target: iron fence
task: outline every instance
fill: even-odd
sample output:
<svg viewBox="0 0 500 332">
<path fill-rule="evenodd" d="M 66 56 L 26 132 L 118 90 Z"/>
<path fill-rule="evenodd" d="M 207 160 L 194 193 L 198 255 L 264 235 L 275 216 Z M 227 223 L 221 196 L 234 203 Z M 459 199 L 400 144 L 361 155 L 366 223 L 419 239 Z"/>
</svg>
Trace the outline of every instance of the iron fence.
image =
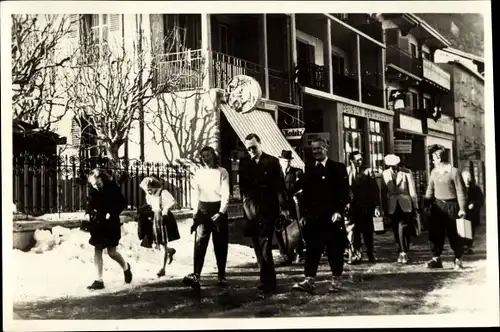
<svg viewBox="0 0 500 332">
<path fill-rule="evenodd" d="M 144 177 L 155 174 L 164 181 L 165 187 L 174 197 L 177 203 L 174 209 L 183 209 L 190 208 L 191 196 L 191 172 L 189 166 L 185 166 L 157 163 L 124 160 L 119 165 L 105 158 L 92 158 L 64 157 L 26 154 L 22 154 L 14 157 L 13 166 L 13 197 L 18 212 L 31 215 L 38 215 L 61 212 L 76 212 L 84 210 L 89 190 L 87 176 L 93 168 L 99 167 L 113 174 L 117 180 L 127 201 L 127 210 L 135 210 L 145 203 L 145 194 L 139 186 Z"/>
</svg>

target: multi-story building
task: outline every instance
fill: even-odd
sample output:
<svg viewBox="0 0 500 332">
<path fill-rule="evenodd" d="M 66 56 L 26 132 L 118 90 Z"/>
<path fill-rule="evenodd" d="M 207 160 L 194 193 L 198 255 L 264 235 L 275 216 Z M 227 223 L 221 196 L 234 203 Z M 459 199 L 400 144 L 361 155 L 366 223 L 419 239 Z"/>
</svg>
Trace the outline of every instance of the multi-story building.
<svg viewBox="0 0 500 332">
<path fill-rule="evenodd" d="M 456 166 L 461 170 L 469 170 L 480 187 L 485 191 L 485 142 L 484 119 L 484 78 L 481 72 L 484 73 L 484 60 L 476 56 L 452 49 L 445 49 L 436 54 L 436 61 L 441 62 L 440 66 L 451 74 L 451 93 L 445 97 L 444 110 L 453 109 L 455 117 L 456 148 L 454 152 L 454 158 L 456 161 Z"/>
<path fill-rule="evenodd" d="M 380 15 L 384 25 L 386 49 L 386 71 L 385 75 L 388 92 L 388 100 L 387 109 L 394 109 L 394 152 L 400 156 L 403 164 L 414 172 L 418 191 L 421 197 L 424 193 L 427 183 L 427 177 L 433 165 L 430 161 L 429 148 L 435 144 L 444 145 L 452 155 L 454 138 L 453 108 L 444 108 L 445 98 L 450 91 L 450 74 L 434 62 L 435 51 L 450 46 L 448 41 L 425 22 L 415 15 L 403 13 L 392 13 Z M 436 120 L 432 119 L 432 114 L 440 114 L 440 118 Z"/>
<path fill-rule="evenodd" d="M 357 150 L 364 154 L 366 164 L 378 171 L 383 168 L 383 156 L 392 150 L 393 112 L 386 109 L 385 81 L 384 77 L 385 59 L 385 48 L 382 25 L 374 15 L 366 14 L 295 14 L 292 18 L 295 27 L 294 32 L 296 42 L 293 56 L 298 66 L 298 80 L 303 90 L 303 116 L 305 129 L 304 154 L 308 155 L 311 138 L 319 136 L 325 137 L 330 143 L 330 157 L 348 164 L 348 153 Z"/>
</svg>

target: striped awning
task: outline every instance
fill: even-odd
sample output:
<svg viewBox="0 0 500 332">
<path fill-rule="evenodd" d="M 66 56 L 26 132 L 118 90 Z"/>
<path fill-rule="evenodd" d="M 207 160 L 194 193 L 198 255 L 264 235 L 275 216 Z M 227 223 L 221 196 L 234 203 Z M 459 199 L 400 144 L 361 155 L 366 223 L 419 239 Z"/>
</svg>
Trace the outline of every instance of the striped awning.
<svg viewBox="0 0 500 332">
<path fill-rule="evenodd" d="M 291 150 L 293 158 L 290 165 L 304 170 L 304 163 L 302 160 L 284 136 L 271 115 L 271 114 L 266 111 L 255 109 L 252 111 L 244 114 L 237 112 L 226 104 L 220 104 L 220 109 L 225 115 L 228 121 L 242 142 L 244 142 L 247 135 L 251 133 L 257 134 L 261 139 L 262 150 L 270 155 L 277 157 L 281 155 L 282 150 Z"/>
</svg>

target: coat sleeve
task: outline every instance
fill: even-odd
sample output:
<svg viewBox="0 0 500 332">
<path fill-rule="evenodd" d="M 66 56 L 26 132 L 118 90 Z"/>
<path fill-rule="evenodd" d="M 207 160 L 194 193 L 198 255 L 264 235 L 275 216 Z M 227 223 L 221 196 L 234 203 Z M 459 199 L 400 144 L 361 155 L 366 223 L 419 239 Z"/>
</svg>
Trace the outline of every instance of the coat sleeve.
<svg viewBox="0 0 500 332">
<path fill-rule="evenodd" d="M 336 172 L 338 177 L 339 185 L 339 205 L 338 209 L 339 209 L 338 213 L 343 213 L 347 204 L 349 203 L 350 199 L 350 194 L 349 196 L 350 190 L 348 176 L 346 166 L 342 163 L 338 163 L 336 168 L 337 168 Z"/>
<path fill-rule="evenodd" d="M 270 165 L 272 172 L 271 171 L 272 177 L 273 180 L 274 178 L 274 189 L 278 196 L 279 202 L 282 207 L 286 204 L 287 200 L 287 197 L 285 181 L 278 159 L 273 157 L 271 160 Z"/>
<path fill-rule="evenodd" d="M 429 178 L 426 192 L 425 196 L 426 200 L 431 200 L 434 196 L 434 169 L 429 176 Z"/>
<path fill-rule="evenodd" d="M 382 172 L 381 191 L 381 200 L 382 208 L 384 212 L 384 216 L 388 214 L 388 190 L 387 185 L 384 178 L 384 174 Z"/>
<path fill-rule="evenodd" d="M 416 187 L 413 175 L 411 171 L 407 171 L 409 172 L 406 175 L 408 180 L 409 194 L 412 200 L 413 208 L 414 209 L 418 209 L 418 199 L 416 189 Z"/>
<path fill-rule="evenodd" d="M 114 196 L 113 203 L 109 208 L 110 210 L 110 214 L 112 214 L 116 216 L 120 214 L 126 207 L 126 200 L 124 196 L 121 191 L 120 187 L 118 185 L 112 184 L 111 184 L 113 187 L 112 191 Z"/>
<path fill-rule="evenodd" d="M 221 168 L 221 186 L 220 190 L 221 194 L 221 203 L 219 211 L 221 213 L 226 213 L 229 201 L 230 194 L 229 175 L 228 171 L 224 168 Z"/>
</svg>

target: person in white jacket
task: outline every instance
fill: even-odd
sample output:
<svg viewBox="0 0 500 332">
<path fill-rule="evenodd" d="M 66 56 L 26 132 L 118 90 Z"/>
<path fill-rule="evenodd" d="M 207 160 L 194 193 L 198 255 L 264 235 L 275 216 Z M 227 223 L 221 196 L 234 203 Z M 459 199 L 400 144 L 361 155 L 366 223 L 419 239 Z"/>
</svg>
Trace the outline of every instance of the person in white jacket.
<svg viewBox="0 0 500 332">
<path fill-rule="evenodd" d="M 409 259 L 408 254 L 411 242 L 411 238 L 415 233 L 415 229 L 413 221 L 413 216 L 419 212 L 417 195 L 415 183 L 411 170 L 399 166 L 400 158 L 392 153 L 384 157 L 385 164 L 389 168 L 383 171 L 382 193 L 385 216 L 389 216 L 399 252 L 398 263 L 407 264 Z"/>
<path fill-rule="evenodd" d="M 200 289 L 200 278 L 210 237 L 212 235 L 213 244 L 218 270 L 218 274 L 219 286 L 224 287 L 227 285 L 226 273 L 226 266 L 229 240 L 228 229 L 227 209 L 230 191 L 229 188 L 229 175 L 226 169 L 218 165 L 217 156 L 214 149 L 208 146 L 204 146 L 200 152 L 200 160 L 202 165 L 195 173 L 193 179 L 193 193 L 195 198 L 193 209 L 195 214 L 191 233 L 195 232 L 194 262 L 193 273 L 192 273 L 183 278 L 183 283 L 195 289 Z"/>
</svg>

